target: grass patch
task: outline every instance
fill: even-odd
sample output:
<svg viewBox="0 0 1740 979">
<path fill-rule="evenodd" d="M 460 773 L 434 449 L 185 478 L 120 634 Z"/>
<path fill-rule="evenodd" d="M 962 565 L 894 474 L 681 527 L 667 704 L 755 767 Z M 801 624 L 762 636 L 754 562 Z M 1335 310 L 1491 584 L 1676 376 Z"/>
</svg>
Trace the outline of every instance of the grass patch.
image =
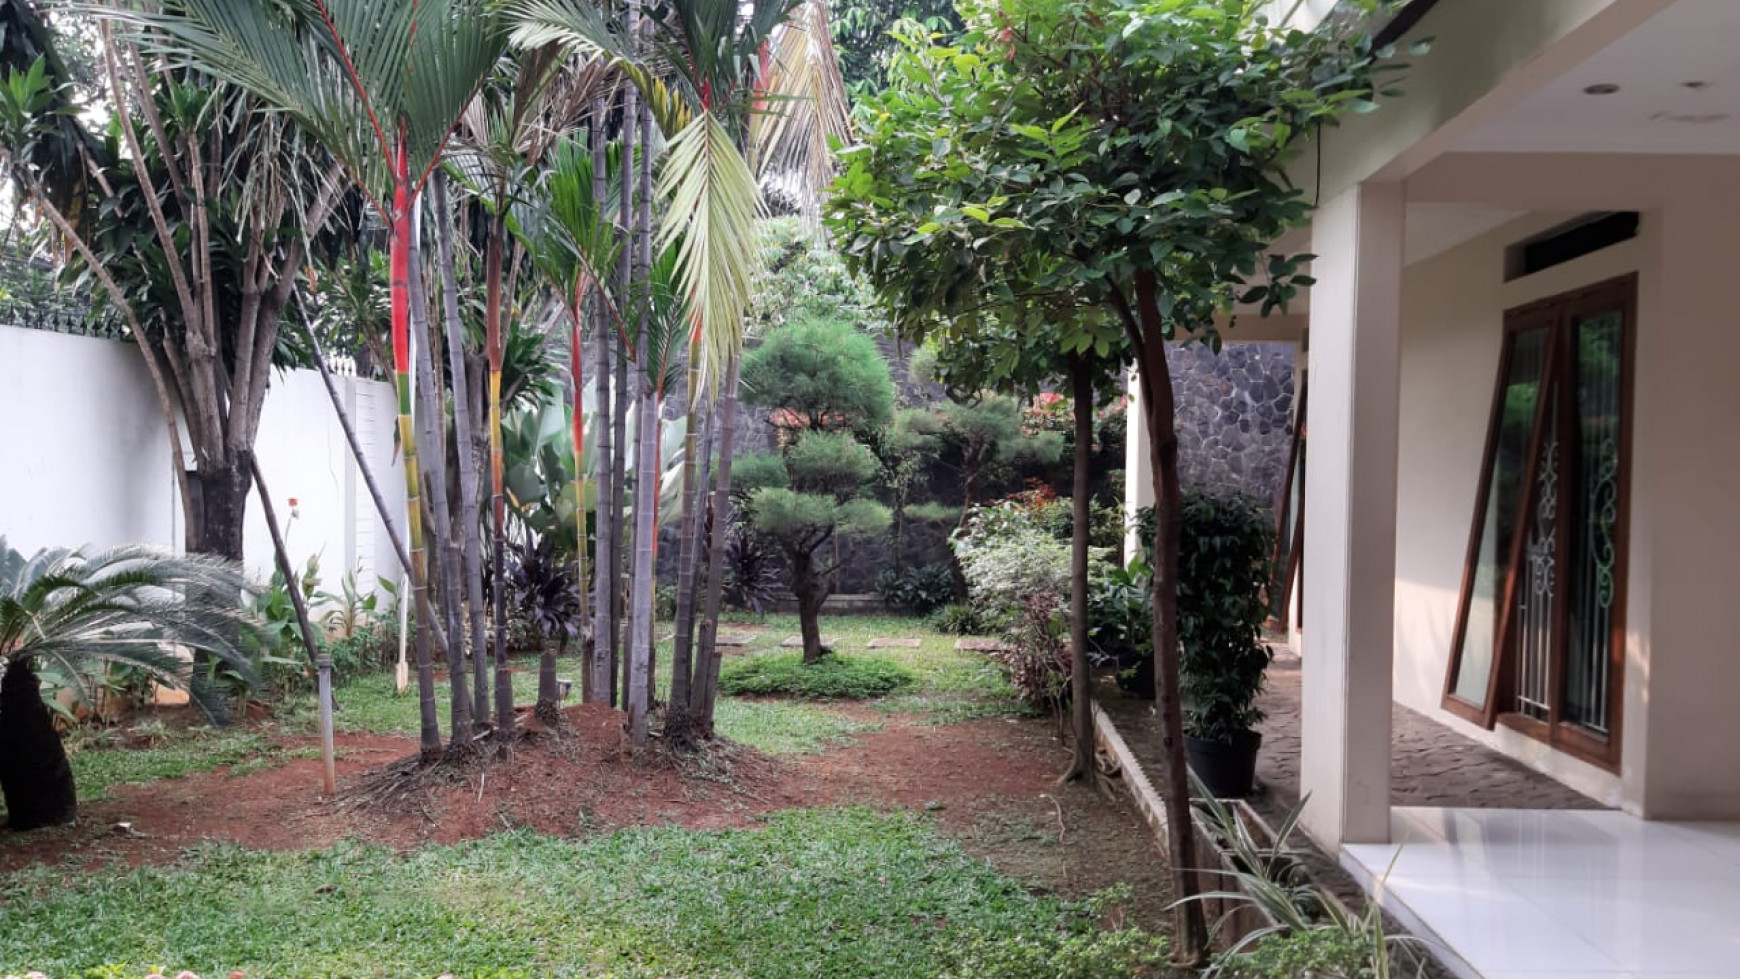
<svg viewBox="0 0 1740 979">
<path fill-rule="evenodd" d="M 814 754 L 822 752 L 828 745 L 849 740 L 855 735 L 876 730 L 882 725 L 871 721 L 860 721 L 819 707 L 777 700 L 748 700 L 726 697 L 720 699 L 715 710 L 715 724 L 719 734 L 769 754 Z"/>
<path fill-rule="evenodd" d="M 1116 977 L 1154 974 L 1129 965 L 1164 950 L 1152 936 L 1098 931 L 1104 901 L 1075 904 L 1030 892 L 933 832 L 920 817 L 854 811 L 796 811 L 771 817 L 763 830 L 707 833 L 667 828 L 635 830 L 587 840 L 562 840 L 519 831 L 457 846 L 429 846 L 404 855 L 349 843 L 321 852 L 274 853 L 219 846 L 200 847 L 177 865 L 67 880 L 51 867 L 18 872 L 0 882 L 0 973 L 36 969 L 63 976 L 107 965 L 138 971 L 154 964 L 219 976 L 232 969 L 271 976 L 550 975 L 649 979 L 660 976 L 772 979 L 824 976 L 881 979 Z"/>
<path fill-rule="evenodd" d="M 1031 714 L 1018 700 L 1004 670 L 982 654 L 954 650 L 955 637 L 941 634 L 919 619 L 894 616 L 842 616 L 823 619 L 823 633 L 838 639 L 847 659 L 858 660 L 870 639 L 880 637 L 915 637 L 921 640 L 918 648 L 879 648 L 868 655 L 907 670 L 913 681 L 874 702 L 877 710 L 890 715 L 917 715 L 924 723 L 955 723 L 979 718 Z M 775 752 L 820 750 L 827 742 L 856 733 L 841 726 L 853 723 L 834 715 L 820 716 L 797 713 L 779 717 L 774 713 L 783 708 L 757 704 L 745 706 L 728 696 L 735 691 L 725 686 L 716 715 L 723 735 Z M 403 696 L 394 692 L 390 672 L 363 675 L 338 690 L 337 729 L 342 732 L 367 732 L 415 737 L 420 729 L 415 686 Z M 727 656 L 724 669 L 731 672 L 738 663 L 791 654 L 778 643 L 800 630 L 795 615 L 758 616 L 726 615 L 727 632 L 754 627 L 749 657 Z M 313 697 L 304 694 L 278 712 L 287 729 L 312 732 L 316 729 Z M 671 643 L 660 642 L 654 688 L 659 699 L 669 697 Z M 516 692 L 523 703 L 531 695 L 536 658 L 517 658 Z M 559 662 L 562 676 L 577 676 L 581 664 L 572 654 Z M 448 684 L 438 681 L 436 697 L 445 724 Z M 801 725 L 819 724 L 819 740 L 801 737 Z"/>
<path fill-rule="evenodd" d="M 722 667 L 718 689 L 727 694 L 742 696 L 785 696 L 819 700 L 876 698 L 913 685 L 917 679 L 909 670 L 889 660 L 871 656 L 827 655 L 817 663 L 806 664 L 799 653 L 771 653 L 736 659 Z"/>
<path fill-rule="evenodd" d="M 67 745 L 80 801 L 102 800 L 114 785 L 143 783 L 227 767 L 235 775 L 246 774 L 285 763 L 293 758 L 312 755 L 312 749 L 292 749 L 273 744 L 265 734 L 203 727 L 166 732 L 156 744 L 124 748 L 112 732 L 86 739 L 73 738 Z"/>
</svg>

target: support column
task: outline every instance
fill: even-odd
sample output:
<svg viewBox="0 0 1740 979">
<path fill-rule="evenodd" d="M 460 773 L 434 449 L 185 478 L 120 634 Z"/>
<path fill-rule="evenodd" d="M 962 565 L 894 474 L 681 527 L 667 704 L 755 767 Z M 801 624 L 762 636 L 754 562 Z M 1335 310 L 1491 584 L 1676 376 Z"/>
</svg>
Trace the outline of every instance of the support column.
<svg viewBox="0 0 1740 979">
<path fill-rule="evenodd" d="M 1389 814 L 1399 383 L 1399 331 L 1405 195 L 1400 183 L 1361 183 L 1320 206 L 1312 226 L 1315 285 L 1311 291 L 1310 452 L 1307 458 L 1302 602 L 1306 624 L 1302 642 L 1301 791 L 1311 796 L 1303 818 L 1306 829 L 1333 853 L 1343 843 L 1388 842 Z"/>
</svg>

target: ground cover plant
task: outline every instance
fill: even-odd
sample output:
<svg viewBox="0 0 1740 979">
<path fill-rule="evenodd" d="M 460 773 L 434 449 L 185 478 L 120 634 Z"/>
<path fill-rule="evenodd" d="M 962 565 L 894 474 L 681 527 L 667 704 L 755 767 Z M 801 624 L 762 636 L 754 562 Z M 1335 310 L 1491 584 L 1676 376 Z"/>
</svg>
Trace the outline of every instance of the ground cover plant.
<svg viewBox="0 0 1740 979">
<path fill-rule="evenodd" d="M 855 700 L 879 697 L 912 685 L 916 681 L 911 673 L 895 663 L 873 656 L 829 655 L 814 663 L 807 663 L 799 656 L 784 654 L 766 654 L 740 659 L 725 666 L 720 679 L 721 693 L 743 696 L 785 696 L 818 700 Z"/>
<path fill-rule="evenodd" d="M 48 867 L 8 879 L 0 912 L 0 968 L 66 974 L 104 965 L 143 967 L 168 961 L 203 974 L 389 976 L 522 970 L 529 974 L 649 977 L 668 975 L 901 977 L 943 976 L 962 941 L 1010 940 L 1050 950 L 1094 931 L 1093 907 L 1030 893 L 932 831 L 921 818 L 851 811 L 779 813 L 760 830 L 701 833 L 677 829 L 637 830 L 584 840 L 559 840 L 522 832 L 400 855 L 378 848 L 344 844 L 324 852 L 264 853 L 219 846 L 198 849 L 179 866 L 70 880 Z"/>
</svg>

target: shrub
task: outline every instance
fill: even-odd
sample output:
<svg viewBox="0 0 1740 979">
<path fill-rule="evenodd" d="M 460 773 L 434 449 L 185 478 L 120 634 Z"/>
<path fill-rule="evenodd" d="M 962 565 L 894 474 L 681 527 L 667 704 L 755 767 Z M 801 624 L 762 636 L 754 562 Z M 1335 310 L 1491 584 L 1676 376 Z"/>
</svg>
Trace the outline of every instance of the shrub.
<svg viewBox="0 0 1740 979">
<path fill-rule="evenodd" d="M 1070 546 L 1042 527 L 1043 512 L 1005 502 L 974 510 L 966 527 L 950 539 L 968 589 L 968 598 L 986 624 L 997 630 L 1008 627 L 1021 612 L 1025 600 L 1032 595 L 1068 596 L 1070 581 Z"/>
<path fill-rule="evenodd" d="M 1219 963 L 1217 975 L 1233 979 L 1291 979 L 1308 976 L 1317 979 L 1365 979 L 1374 975 L 1372 967 L 1372 951 L 1364 936 L 1336 929 L 1314 928 L 1286 934 L 1270 935 L 1243 952 L 1223 957 Z"/>
<path fill-rule="evenodd" d="M 1125 568 L 1112 568 L 1092 581 L 1088 598 L 1088 633 L 1090 658 L 1100 665 L 1113 664 L 1121 670 L 1130 668 L 1152 654 L 1152 572 L 1145 563 L 1138 559 Z"/>
<path fill-rule="evenodd" d="M 934 613 L 929 619 L 929 624 L 936 630 L 945 634 L 966 636 L 983 635 L 996 631 L 973 605 L 966 603 L 959 603 L 945 606 Z"/>
<path fill-rule="evenodd" d="M 1068 625 L 1058 595 L 1042 593 L 1028 596 L 1008 634 L 1009 649 L 990 654 L 1009 671 L 1011 682 L 1022 702 L 1036 708 L 1060 712 L 1068 700 L 1071 660 L 1067 637 Z"/>
<path fill-rule="evenodd" d="M 826 656 L 818 662 L 804 663 L 800 655 L 779 653 L 754 656 L 736 660 L 725 665 L 720 675 L 719 689 L 726 694 L 742 696 L 785 696 L 815 700 L 864 699 L 882 696 L 915 684 L 917 678 L 904 667 L 888 660 L 871 657 Z"/>
<path fill-rule="evenodd" d="M 949 603 L 954 598 L 954 583 L 951 569 L 947 565 L 932 564 L 897 572 L 887 568 L 879 574 L 876 581 L 876 590 L 886 604 L 893 608 L 921 615 L 927 615 Z"/>
<path fill-rule="evenodd" d="M 1180 687 L 1188 708 L 1185 721 L 1187 733 L 1200 739 L 1225 741 L 1260 722 L 1263 716 L 1254 703 L 1261 691 L 1271 652 L 1261 642 L 1261 628 L 1268 614 L 1267 596 L 1274 539 L 1273 515 L 1267 506 L 1250 497 L 1189 491 L 1184 498 L 1177 603 L 1177 618 L 1181 648 Z M 1144 557 L 1151 559 L 1155 519 L 1152 507 L 1139 511 L 1136 521 L 1144 542 Z"/>
<path fill-rule="evenodd" d="M 1189 734 L 1206 740 L 1229 741 L 1238 733 L 1253 728 L 1264 716 L 1254 703 L 1262 688 L 1271 653 L 1261 641 L 1261 630 L 1268 613 L 1266 596 L 1275 533 L 1270 509 L 1249 498 L 1198 493 L 1187 496 L 1183 507 L 1184 531 L 1181 539 L 1178 594 L 1178 618 L 1181 647 L 1180 686 L 1185 702 L 1191 704 L 1185 722 Z"/>
<path fill-rule="evenodd" d="M 944 979 L 1131 979 L 1165 976 L 1170 946 L 1165 938 L 1132 928 L 1112 931 L 1086 927 L 1076 932 L 1003 933 L 974 935 L 962 943 L 956 966 L 944 974 Z"/>
</svg>

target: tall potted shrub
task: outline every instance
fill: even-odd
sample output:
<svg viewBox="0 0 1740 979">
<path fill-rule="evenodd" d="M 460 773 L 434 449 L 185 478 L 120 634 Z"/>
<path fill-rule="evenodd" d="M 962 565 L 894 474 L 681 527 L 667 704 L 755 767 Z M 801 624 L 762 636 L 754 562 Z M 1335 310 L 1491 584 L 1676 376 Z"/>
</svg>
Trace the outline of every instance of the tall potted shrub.
<svg viewBox="0 0 1740 979">
<path fill-rule="evenodd" d="M 1185 706 L 1185 746 L 1189 764 L 1216 797 L 1241 797 L 1250 792 L 1261 735 L 1254 729 L 1264 716 L 1256 704 L 1272 654 L 1262 639 L 1274 530 L 1267 509 L 1251 498 L 1193 491 L 1184 498 L 1178 587 L 1178 616 L 1181 648 L 1180 687 Z"/>
</svg>

